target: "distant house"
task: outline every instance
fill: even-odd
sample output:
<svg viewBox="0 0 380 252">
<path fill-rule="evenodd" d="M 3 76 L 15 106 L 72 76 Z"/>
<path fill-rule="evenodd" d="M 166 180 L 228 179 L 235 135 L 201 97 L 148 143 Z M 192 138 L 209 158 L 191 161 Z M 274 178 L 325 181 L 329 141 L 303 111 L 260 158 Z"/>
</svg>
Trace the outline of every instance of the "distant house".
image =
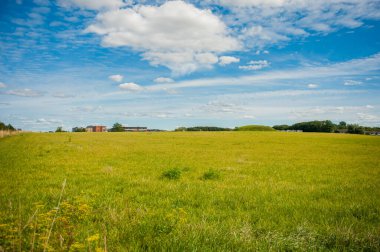
<svg viewBox="0 0 380 252">
<path fill-rule="evenodd" d="M 365 131 L 364 134 L 369 135 L 371 135 L 380 136 L 380 131 Z"/>
<path fill-rule="evenodd" d="M 124 131 L 127 132 L 144 132 L 148 131 L 147 127 L 123 127 Z"/>
<path fill-rule="evenodd" d="M 107 130 L 106 126 L 87 126 L 86 128 L 86 132 L 106 132 Z"/>
</svg>

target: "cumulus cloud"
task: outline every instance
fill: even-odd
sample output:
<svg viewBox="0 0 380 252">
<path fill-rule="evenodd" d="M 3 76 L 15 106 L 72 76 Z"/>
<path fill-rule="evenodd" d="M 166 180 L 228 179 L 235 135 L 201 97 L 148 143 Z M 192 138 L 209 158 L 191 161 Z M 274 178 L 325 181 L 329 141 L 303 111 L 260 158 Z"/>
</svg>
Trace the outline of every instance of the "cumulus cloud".
<svg viewBox="0 0 380 252">
<path fill-rule="evenodd" d="M 174 81 L 173 79 L 165 77 L 159 77 L 155 79 L 154 82 L 157 83 L 173 83 Z"/>
<path fill-rule="evenodd" d="M 26 88 L 24 89 L 10 90 L 6 92 L 6 94 L 11 95 L 26 97 L 35 97 L 42 96 L 42 93 L 38 91 L 33 90 Z"/>
<path fill-rule="evenodd" d="M 344 83 L 345 86 L 355 86 L 360 85 L 364 82 L 352 80 L 346 80 Z"/>
<path fill-rule="evenodd" d="M 127 5 L 121 0 L 58 0 L 58 4 L 62 7 L 68 8 L 77 7 L 82 9 L 93 10 L 104 10 L 117 9 Z"/>
<path fill-rule="evenodd" d="M 320 86 L 317 84 L 311 84 L 313 83 L 309 84 L 308 85 L 307 84 L 308 88 L 313 89 L 317 88 Z"/>
<path fill-rule="evenodd" d="M 110 75 L 108 78 L 113 81 L 116 82 L 120 82 L 122 81 L 124 77 L 121 75 L 117 74 L 115 75 Z"/>
<path fill-rule="evenodd" d="M 232 56 L 223 56 L 219 57 L 219 65 L 223 66 L 228 65 L 232 63 L 235 63 L 240 62 L 240 59 Z"/>
<path fill-rule="evenodd" d="M 248 62 L 248 64 L 244 66 L 239 66 L 239 69 L 248 70 L 259 70 L 269 66 L 271 64 L 266 60 L 260 60 L 256 61 L 252 61 Z"/>
<path fill-rule="evenodd" d="M 241 46 L 238 40 L 229 36 L 227 27 L 219 17 L 215 15 L 209 10 L 202 10 L 197 8 L 193 5 L 182 1 L 169 1 L 159 6 L 137 5 L 133 8 L 127 8 L 108 11 L 98 14 L 94 23 L 86 28 L 86 32 L 95 33 L 102 36 L 102 46 L 116 47 L 125 46 L 141 52 L 144 59 L 149 61 L 154 66 L 162 65 L 169 68 L 176 74 L 186 74 L 204 68 L 209 68 L 218 62 L 218 54 L 230 51 L 239 50 Z"/>
<path fill-rule="evenodd" d="M 135 83 L 131 82 L 129 83 L 124 83 L 119 85 L 119 89 L 120 88 L 127 91 L 135 92 L 142 91 L 144 88 L 141 86 Z"/>
<path fill-rule="evenodd" d="M 0 83 L 0 88 L 6 88 L 7 86 L 5 83 L 1 82 Z"/>
</svg>

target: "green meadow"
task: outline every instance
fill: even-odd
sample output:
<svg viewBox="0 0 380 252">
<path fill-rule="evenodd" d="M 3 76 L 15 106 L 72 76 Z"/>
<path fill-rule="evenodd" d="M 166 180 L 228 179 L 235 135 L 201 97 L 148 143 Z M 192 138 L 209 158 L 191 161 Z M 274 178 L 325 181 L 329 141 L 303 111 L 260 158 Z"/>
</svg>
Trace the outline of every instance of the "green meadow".
<svg viewBox="0 0 380 252">
<path fill-rule="evenodd" d="M 0 251 L 291 251 L 380 251 L 380 137 L 358 135 L 272 132 L 160 132 L 159 133 L 27 133 L 0 139 Z"/>
</svg>

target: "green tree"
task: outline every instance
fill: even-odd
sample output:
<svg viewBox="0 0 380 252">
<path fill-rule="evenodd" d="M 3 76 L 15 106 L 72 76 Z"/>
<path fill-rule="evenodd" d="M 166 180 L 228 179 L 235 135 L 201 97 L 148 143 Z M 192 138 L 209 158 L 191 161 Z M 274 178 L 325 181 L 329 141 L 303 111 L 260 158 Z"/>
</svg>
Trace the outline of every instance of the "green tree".
<svg viewBox="0 0 380 252">
<path fill-rule="evenodd" d="M 16 129 L 10 124 L 9 124 L 6 126 L 8 130 L 14 131 Z"/>
<path fill-rule="evenodd" d="M 341 129 L 346 129 L 347 127 L 347 123 L 344 121 L 340 121 L 342 122 L 339 122 L 338 128 Z"/>
<path fill-rule="evenodd" d="M 72 132 L 86 132 L 86 129 L 82 127 L 76 127 L 72 129 Z"/>
<path fill-rule="evenodd" d="M 123 132 L 124 130 L 123 126 L 121 126 L 123 125 L 119 123 L 115 123 L 111 129 L 112 132 Z"/>
<path fill-rule="evenodd" d="M 273 128 L 277 130 L 287 130 L 291 127 L 288 125 L 276 125 L 271 128 Z"/>
<path fill-rule="evenodd" d="M 174 130 L 176 131 L 187 131 L 187 128 L 185 127 L 179 127 Z"/>
<path fill-rule="evenodd" d="M 364 128 L 361 126 L 357 124 L 349 124 L 347 128 L 348 129 L 348 133 L 353 134 L 364 134 Z"/>
<path fill-rule="evenodd" d="M 57 127 L 56 131 L 54 132 L 64 132 L 62 128 L 63 127 Z"/>
</svg>

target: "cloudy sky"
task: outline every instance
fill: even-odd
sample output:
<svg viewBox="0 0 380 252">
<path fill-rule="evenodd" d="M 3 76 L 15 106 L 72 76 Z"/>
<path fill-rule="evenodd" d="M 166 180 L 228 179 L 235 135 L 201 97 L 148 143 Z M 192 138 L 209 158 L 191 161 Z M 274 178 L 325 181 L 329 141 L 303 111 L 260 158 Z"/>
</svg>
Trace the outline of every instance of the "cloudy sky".
<svg viewBox="0 0 380 252">
<path fill-rule="evenodd" d="M 85 126 L 93 124 L 111 125 L 116 122 L 131 126 L 147 126 L 151 128 L 170 129 L 180 126 L 195 126 L 200 125 L 232 127 L 249 124 L 291 124 L 299 121 L 329 119 L 335 122 L 344 121 L 379 127 L 380 120 L 380 0 L 193 0 L 183 1 L 147 0 L 143 1 L 119 0 L 0 0 L 0 120 L 28 130 L 53 130 L 59 126 L 69 129 L 74 126 Z"/>
</svg>

